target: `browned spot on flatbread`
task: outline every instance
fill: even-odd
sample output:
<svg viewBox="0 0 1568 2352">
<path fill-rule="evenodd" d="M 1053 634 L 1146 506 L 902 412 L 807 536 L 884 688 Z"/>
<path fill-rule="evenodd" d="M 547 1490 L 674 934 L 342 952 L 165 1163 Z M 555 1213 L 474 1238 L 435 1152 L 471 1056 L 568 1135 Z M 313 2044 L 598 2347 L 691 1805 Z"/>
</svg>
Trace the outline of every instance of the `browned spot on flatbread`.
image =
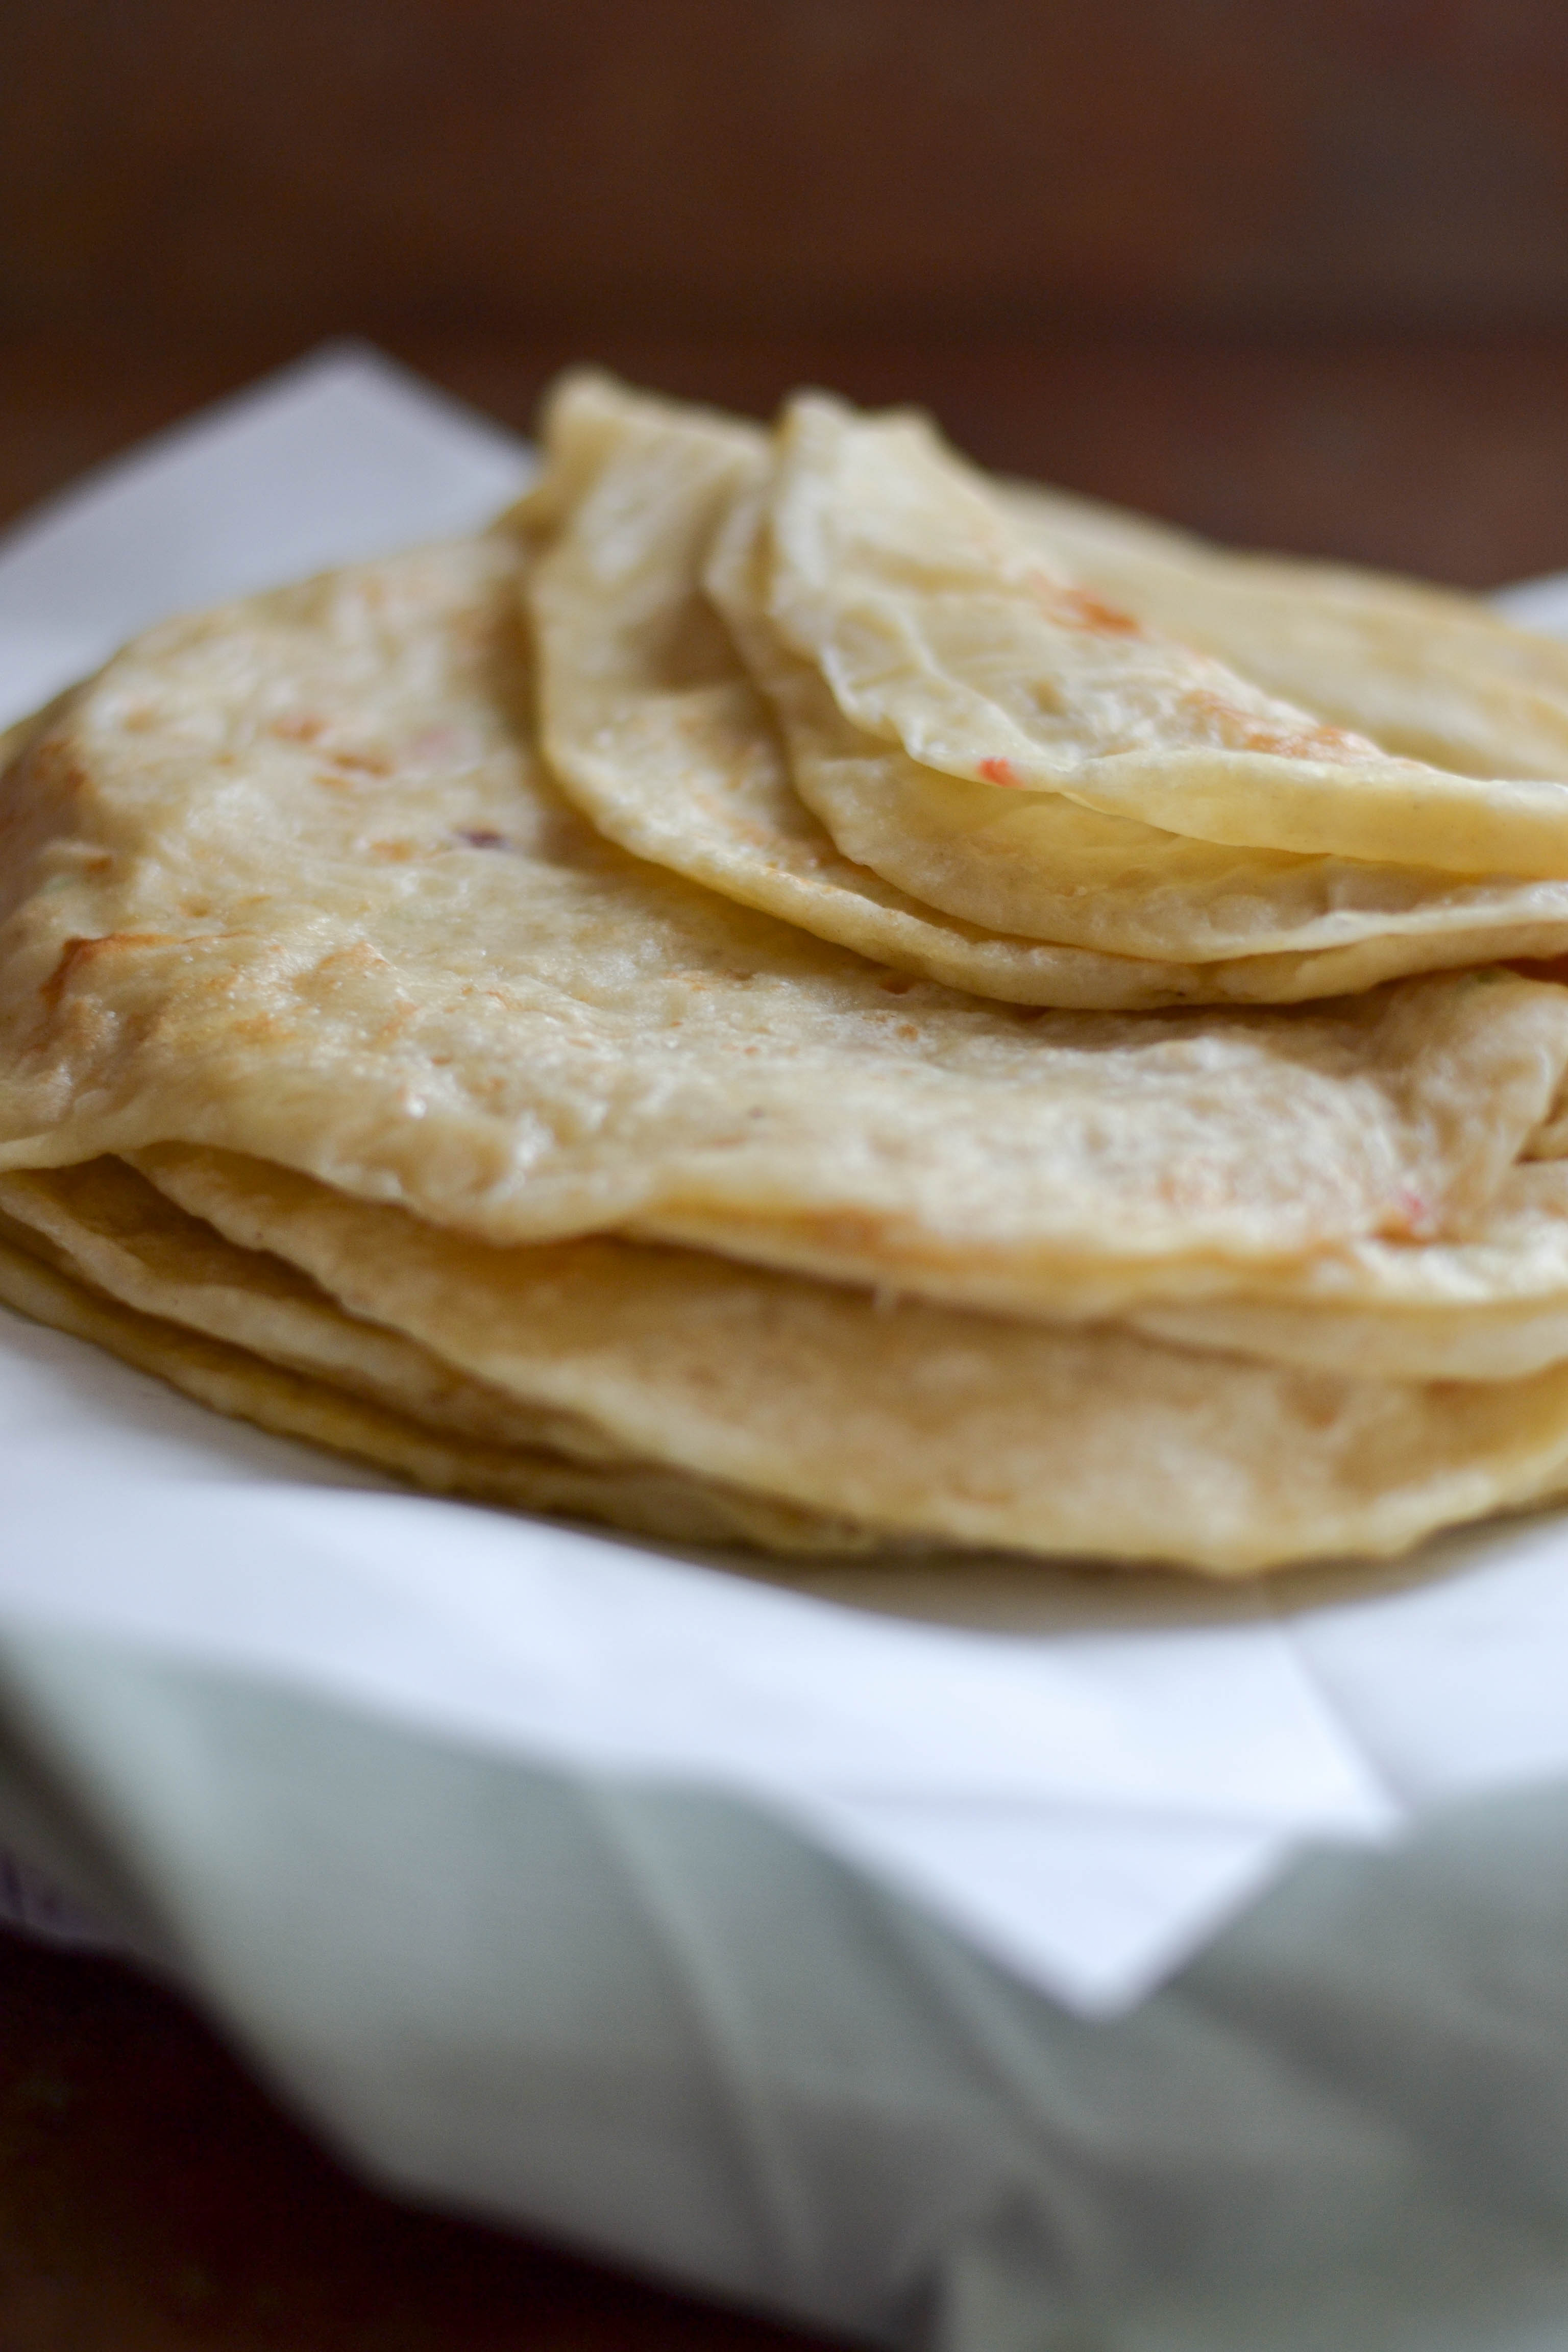
<svg viewBox="0 0 1568 2352">
<path fill-rule="evenodd" d="M 1182 698 L 1188 708 L 1214 724 L 1220 739 L 1227 748 L 1268 753 L 1285 758 L 1341 760 L 1362 755 L 1374 749 L 1365 739 L 1330 726 L 1290 727 L 1247 710 L 1208 688 L 1194 688 Z"/>
<path fill-rule="evenodd" d="M 181 944 L 174 935 L 159 933 L 116 932 L 97 937 L 76 937 L 66 940 L 55 967 L 40 989 L 41 999 L 51 1013 L 57 1009 L 64 993 L 78 976 L 104 956 L 143 948 Z"/>
<path fill-rule="evenodd" d="M 1048 617 L 1061 626 L 1099 634 L 1140 636 L 1147 635 L 1141 623 L 1131 614 L 1109 604 L 1088 590 L 1049 578 L 1043 572 L 1029 574 L 1029 583 Z"/>
<path fill-rule="evenodd" d="M 68 742 L 57 734 L 46 737 L 25 748 L 16 766 L 17 774 L 35 785 L 74 798 L 88 787 L 89 778 L 80 758 Z"/>
</svg>

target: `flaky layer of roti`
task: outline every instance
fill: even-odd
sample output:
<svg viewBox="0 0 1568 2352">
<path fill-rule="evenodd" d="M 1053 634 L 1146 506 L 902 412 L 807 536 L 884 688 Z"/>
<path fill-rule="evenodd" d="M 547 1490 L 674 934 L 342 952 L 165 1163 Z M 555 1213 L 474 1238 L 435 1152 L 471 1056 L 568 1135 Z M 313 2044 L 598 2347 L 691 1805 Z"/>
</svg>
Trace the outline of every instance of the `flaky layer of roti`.
<svg viewBox="0 0 1568 2352">
<path fill-rule="evenodd" d="M 1037 542 L 1015 525 L 1005 504 L 915 416 L 863 417 L 821 394 L 793 402 L 780 432 L 778 476 L 769 496 L 766 611 L 791 647 L 822 676 L 845 719 L 926 767 L 1001 791 L 1058 793 L 1089 808 L 1218 845 L 1417 865 L 1451 875 L 1568 876 L 1568 786 L 1559 779 L 1464 776 L 1384 751 L 1367 736 L 1324 724 L 1212 657 L 1155 633 L 1047 566 Z"/>
<path fill-rule="evenodd" d="M 497 1255 L 272 1169 L 229 1156 L 168 1146 L 140 1156 L 151 1181 L 255 1255 L 246 1264 L 288 1275 L 274 1245 L 371 1324 L 415 1330 L 451 1362 L 506 1366 L 501 1385 L 536 1414 L 553 1412 L 548 1441 L 579 1454 L 668 1449 L 671 1439 L 642 1402 L 630 1420 L 603 1424 L 605 1396 L 594 1388 L 558 1387 L 559 1360 L 522 1380 L 517 1366 L 535 1363 L 541 1303 L 567 1317 L 574 1349 L 591 1317 L 606 1334 L 637 1334 L 649 1394 L 668 1404 L 659 1353 L 668 1348 L 698 1393 L 709 1396 L 713 1348 L 731 1361 L 737 1325 L 754 1340 L 763 1322 L 785 1323 L 780 1286 L 733 1263 L 692 1253 L 599 1242 Z M 1469 1241 L 1420 1247 L 1372 1241 L 1321 1259 L 1270 1287 L 1173 1304 L 1126 1303 L 1132 1326 L 1184 1344 L 1294 1366 L 1404 1381 L 1513 1380 L 1568 1358 L 1568 1163 L 1552 1160 L 1514 1170 L 1485 1226 Z M 77 1228 L 73 1246 L 90 1275 L 141 1305 L 83 1242 L 84 1189 L 100 1228 L 107 1229 L 129 1192 L 142 1260 L 157 1234 L 144 1192 L 116 1161 L 36 1177 L 0 1178 L 0 1207 L 18 1214 L 17 1195 L 48 1203 L 43 1229 L 65 1195 Z M 853 1357 L 868 1328 L 887 1339 L 887 1305 L 836 1291 L 793 1307 L 825 1346 Z M 183 1304 L 162 1308 L 222 1336 L 256 1337 L 254 1321 L 236 1330 L 205 1297 L 194 1314 Z M 951 1323 L 917 1317 L 899 1328 L 941 1342 Z M 459 1424 L 469 1433 L 497 1433 L 465 1395 Z M 190 1219 L 165 1206 L 188 1259 Z M 730 1399 L 742 1418 L 763 1406 L 761 1385 L 753 1397 Z M 423 1410 L 405 1386 L 389 1393 L 403 1409 Z M 801 1378 L 800 1360 L 773 1366 L 782 1381 Z M 473 1353 L 483 1332 L 501 1356 Z M 244 1312 L 260 1310 L 251 1276 Z M 283 1340 L 269 1332 L 268 1353 L 282 1360 Z"/>
<path fill-rule="evenodd" d="M 105 1157 L 61 1170 L 0 1175 L 0 1224 L 36 1254 L 58 1255 L 71 1276 L 132 1308 L 260 1355 L 271 1363 L 321 1381 L 437 1430 L 500 1446 L 546 1447 L 585 1459 L 623 1459 L 626 1450 L 584 1419 L 523 1403 L 464 1375 L 401 1333 L 373 1321 L 352 1321 L 318 1285 L 284 1259 L 259 1249 L 238 1250 L 209 1225 L 179 1208 L 124 1161 Z"/>
<path fill-rule="evenodd" d="M 238 1290 L 258 1248 L 298 1265 L 343 1306 L 350 1341 L 370 1314 L 506 1397 L 595 1422 L 639 1458 L 677 1470 L 734 1524 L 754 1500 L 749 1539 L 784 1549 L 858 1541 L 945 1543 L 1040 1554 L 1177 1562 L 1230 1575 L 1316 1556 L 1397 1550 L 1447 1521 L 1542 1499 L 1568 1479 L 1568 1370 L 1511 1384 L 1423 1386 L 1290 1371 L 1192 1351 L 1110 1328 L 1045 1329 L 912 1306 L 889 1310 L 849 1291 L 779 1278 L 696 1255 L 604 1242 L 505 1251 L 459 1242 L 394 1211 L 347 1201 L 288 1172 L 209 1153 L 159 1151 L 144 1162 L 166 1193 L 205 1212 L 234 1250 L 228 1286 Z M 159 1281 L 179 1282 L 168 1227 L 151 1218 Z M 121 1247 L 137 1216 L 134 1179 L 123 1171 L 117 1232 Z M 53 1175 L 40 1180 L 69 1223 L 69 1192 Z M 216 1244 L 210 1233 L 194 1244 L 205 1281 Z M 616 1517 L 608 1486 L 595 1503 L 574 1506 Z M 794 1502 L 799 1522 L 765 1518 Z M 609 1476 L 615 1465 L 576 1465 L 577 1472 Z"/>
<path fill-rule="evenodd" d="M 244 1150 L 472 1235 L 506 1243 L 626 1227 L 903 1290 L 1092 1311 L 1097 1301 L 1226 1288 L 1237 1266 L 1282 1266 L 1370 1236 L 1439 1239 L 1469 1230 L 1551 1109 L 1568 1054 L 1568 991 L 1508 975 L 1435 977 L 1317 1008 L 1119 1016 L 1024 1012 L 904 978 L 633 858 L 591 832 L 537 772 L 528 749 L 513 542 L 501 535 L 367 566 L 151 632 L 54 713 L 0 781 L 0 1166 L 58 1165 L 169 1140 Z"/>
<path fill-rule="evenodd" d="M 1215 845 L 1042 792 L 1018 793 L 940 773 L 850 723 L 821 671 L 789 645 L 769 610 L 773 461 L 761 432 L 586 378 L 567 383 L 549 413 L 547 474 L 529 510 L 544 551 L 531 578 L 544 746 L 559 780 L 598 825 L 629 848 L 733 897 L 924 974 L 1020 1002 L 1135 1007 L 1182 1001 L 1287 1002 L 1367 987 L 1394 973 L 1552 950 L 1568 936 L 1568 883 L 1462 878 L 1420 866 Z"/>
<path fill-rule="evenodd" d="M 205 1327 L 127 1305 L 119 1293 L 94 1285 L 66 1246 L 0 1214 L 0 1305 L 95 1344 L 214 1410 L 374 1465 L 436 1494 L 464 1496 L 524 1510 L 599 1520 L 665 1540 L 702 1544 L 749 1544 L 784 1555 L 847 1555 L 910 1548 L 896 1539 L 642 1462 L 585 1458 L 516 1434 L 499 1443 L 465 1433 L 460 1414 L 421 1420 L 377 1399 L 375 1376 L 361 1380 L 353 1361 L 363 1330 L 322 1300 L 311 1324 L 322 1358 L 317 1371 L 291 1343 L 283 1355 L 209 1336 Z M 165 1227 L 152 1248 L 157 1271 L 143 1267 L 131 1281 L 144 1293 L 169 1283 L 169 1305 L 188 1306 L 212 1276 L 216 1237 L 195 1238 L 188 1282 L 175 1270 L 178 1254 Z M 126 1244 L 135 1205 L 121 1202 L 117 1273 L 124 1273 L 135 1257 Z M 247 1254 L 231 1250 L 226 1286 L 237 1297 L 245 1289 Z M 514 1432 L 521 1432 L 528 1416 L 515 1408 L 510 1416 Z"/>
<path fill-rule="evenodd" d="M 523 510 L 542 555 L 527 572 L 527 602 L 539 662 L 538 703 L 542 743 L 555 778 L 605 834 L 638 856 L 821 937 L 925 978 L 1019 1003 L 1120 1009 L 1173 1004 L 1216 994 L 1183 966 L 993 935 L 921 904 L 845 855 L 797 794 L 769 709 L 702 588 L 709 546 L 732 499 L 755 483 L 765 465 L 763 436 L 734 421 L 630 394 L 597 377 L 571 380 L 550 406 L 547 473 Z"/>
<path fill-rule="evenodd" d="M 1216 1000 L 1286 1002 L 1368 987 L 1394 973 L 1548 951 L 1568 934 L 1568 883 L 1472 880 L 1419 866 L 1220 845 L 1171 834 L 1047 791 L 1016 792 L 941 772 L 851 724 L 817 671 L 791 649 L 766 613 L 759 561 L 766 509 L 762 500 L 738 503 L 714 541 L 705 578 L 756 681 L 765 688 L 783 731 L 796 793 L 822 821 L 840 853 L 935 909 L 996 932 L 1037 937 L 1086 950 L 1193 965 L 1194 981 Z"/>
<path fill-rule="evenodd" d="M 1165 635 L 1215 656 L 1261 687 L 1323 719 L 1370 737 L 1383 749 L 1470 777 L 1568 778 L 1568 646 L 1503 620 L 1479 599 L 1421 583 L 1329 562 L 1238 553 L 1111 506 L 1026 483 L 997 484 L 1012 520 L 1034 541 L 1049 566 Z"/>
</svg>

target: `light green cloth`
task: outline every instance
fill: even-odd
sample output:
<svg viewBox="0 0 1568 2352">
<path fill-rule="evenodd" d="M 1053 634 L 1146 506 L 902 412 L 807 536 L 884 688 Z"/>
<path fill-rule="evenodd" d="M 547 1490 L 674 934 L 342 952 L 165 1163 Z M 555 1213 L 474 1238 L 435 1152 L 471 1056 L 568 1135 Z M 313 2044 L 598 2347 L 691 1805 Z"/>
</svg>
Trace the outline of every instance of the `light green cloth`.
<svg viewBox="0 0 1568 2352">
<path fill-rule="evenodd" d="M 1568 1790 L 1451 1806 L 1398 1850 L 1310 1856 L 1166 1990 L 1110 2024 L 1074 2019 L 750 1807 L 712 1795 L 596 1786 L 414 1734 L 344 1706 L 74 1635 L 9 1635 L 0 1654 L 12 1743 L 0 1775 L 0 1831 L 156 1948 L 294 2104 L 367 2169 L 405 2190 L 493 2214 L 802 2322 L 952 2352 L 1562 2352 L 1568 2325 Z"/>
</svg>

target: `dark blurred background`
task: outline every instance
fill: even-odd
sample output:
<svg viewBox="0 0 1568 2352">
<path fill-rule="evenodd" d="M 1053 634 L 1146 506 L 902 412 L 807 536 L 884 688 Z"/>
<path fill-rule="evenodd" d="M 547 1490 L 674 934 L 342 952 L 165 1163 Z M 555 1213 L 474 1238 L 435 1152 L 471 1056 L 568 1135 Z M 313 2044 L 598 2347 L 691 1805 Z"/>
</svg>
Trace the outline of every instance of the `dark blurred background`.
<svg viewBox="0 0 1568 2352">
<path fill-rule="evenodd" d="M 920 399 L 980 457 L 1144 506 L 1233 539 L 1330 551 L 1480 583 L 1568 562 L 1568 7 L 1551 0 L 0 0 L 0 511 L 11 512 L 128 439 L 327 335 L 363 333 L 516 425 L 562 359 L 588 352 L 652 383 L 760 411 L 803 377 L 869 399 Z"/>
</svg>

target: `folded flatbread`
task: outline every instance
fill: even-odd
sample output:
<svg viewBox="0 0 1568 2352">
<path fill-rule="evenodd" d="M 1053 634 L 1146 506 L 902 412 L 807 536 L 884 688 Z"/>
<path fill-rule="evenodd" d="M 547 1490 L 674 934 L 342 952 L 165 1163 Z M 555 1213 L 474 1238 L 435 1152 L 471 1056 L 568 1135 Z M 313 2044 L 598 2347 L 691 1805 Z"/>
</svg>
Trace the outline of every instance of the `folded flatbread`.
<svg viewBox="0 0 1568 2352">
<path fill-rule="evenodd" d="M 969 476 L 913 423 L 853 420 L 831 403 L 799 404 L 777 457 L 761 432 L 584 377 L 563 386 L 547 418 L 548 471 L 523 514 L 542 552 L 530 575 L 543 745 L 557 779 L 601 828 L 642 856 L 910 971 L 1022 1003 L 1137 1007 L 1187 1001 L 1292 1001 L 1366 987 L 1394 973 L 1560 950 L 1568 934 L 1568 881 L 1450 872 L 1426 857 L 1415 822 L 1396 861 L 1192 837 L 1170 826 L 1196 790 L 1194 746 L 1227 695 L 1275 744 L 1224 769 L 1240 792 L 1269 802 L 1301 786 L 1302 762 L 1279 747 L 1333 730 L 1062 579 L 1042 617 L 1040 529 L 1016 522 L 1014 500 Z M 947 773 L 895 739 L 867 699 L 840 688 L 845 662 L 780 551 L 780 534 L 805 499 L 795 476 L 816 456 L 819 507 L 837 481 L 816 446 L 835 420 L 842 433 L 922 457 L 979 541 L 967 582 L 939 590 L 917 572 L 911 545 L 928 527 L 940 546 L 943 512 L 906 514 L 875 478 L 911 541 L 901 572 L 882 546 L 885 635 L 912 636 L 962 608 L 1018 663 L 1044 659 L 990 612 L 1013 571 L 1067 681 L 1036 677 L 1032 691 L 1059 703 L 1057 789 L 1019 790 L 1023 772 L 993 750 L 994 714 L 928 653 L 927 698 L 943 680 L 973 723 L 971 774 Z M 1165 823 L 1085 803 L 1081 778 L 1124 772 L 1110 751 L 1131 728 L 1171 786 Z M 1397 776 L 1402 793 L 1458 791 L 1456 780 L 1336 733 L 1358 756 L 1357 778 Z M 892 653 L 868 651 L 868 622 L 858 607 L 841 619 L 848 647 L 896 668 Z M 1553 702 L 1543 683 L 1532 701 L 1568 719 L 1568 677 Z M 1467 638 L 1510 648 L 1514 635 L 1495 623 Z M 808 653 L 801 604 L 824 642 Z M 1354 650 L 1373 679 L 1369 629 Z M 1108 676 L 1082 673 L 1089 646 Z M 1167 584 L 1173 565 L 1142 568 Z M 863 502 L 849 521 L 869 530 Z"/>
<path fill-rule="evenodd" d="M 1153 630 L 1047 565 L 1038 539 L 1020 530 L 1003 501 L 915 416 L 863 417 L 824 395 L 802 395 L 786 412 L 766 504 L 765 611 L 791 649 L 818 670 L 844 717 L 876 740 L 899 745 L 921 766 L 1005 791 L 1048 793 L 1208 843 L 1415 865 L 1433 871 L 1562 877 L 1568 870 L 1568 782 L 1557 777 L 1470 777 L 1386 751 L 1364 734 L 1326 723 L 1194 647 Z"/>
<path fill-rule="evenodd" d="M 1236 552 L 1117 508 L 1033 484 L 995 484 L 1012 522 L 1034 541 L 1047 565 L 1156 632 L 1214 656 L 1263 689 L 1332 724 L 1371 738 L 1381 749 L 1470 777 L 1568 778 L 1568 646 L 1505 620 L 1483 601 L 1455 591 L 1331 562 Z"/>
</svg>

